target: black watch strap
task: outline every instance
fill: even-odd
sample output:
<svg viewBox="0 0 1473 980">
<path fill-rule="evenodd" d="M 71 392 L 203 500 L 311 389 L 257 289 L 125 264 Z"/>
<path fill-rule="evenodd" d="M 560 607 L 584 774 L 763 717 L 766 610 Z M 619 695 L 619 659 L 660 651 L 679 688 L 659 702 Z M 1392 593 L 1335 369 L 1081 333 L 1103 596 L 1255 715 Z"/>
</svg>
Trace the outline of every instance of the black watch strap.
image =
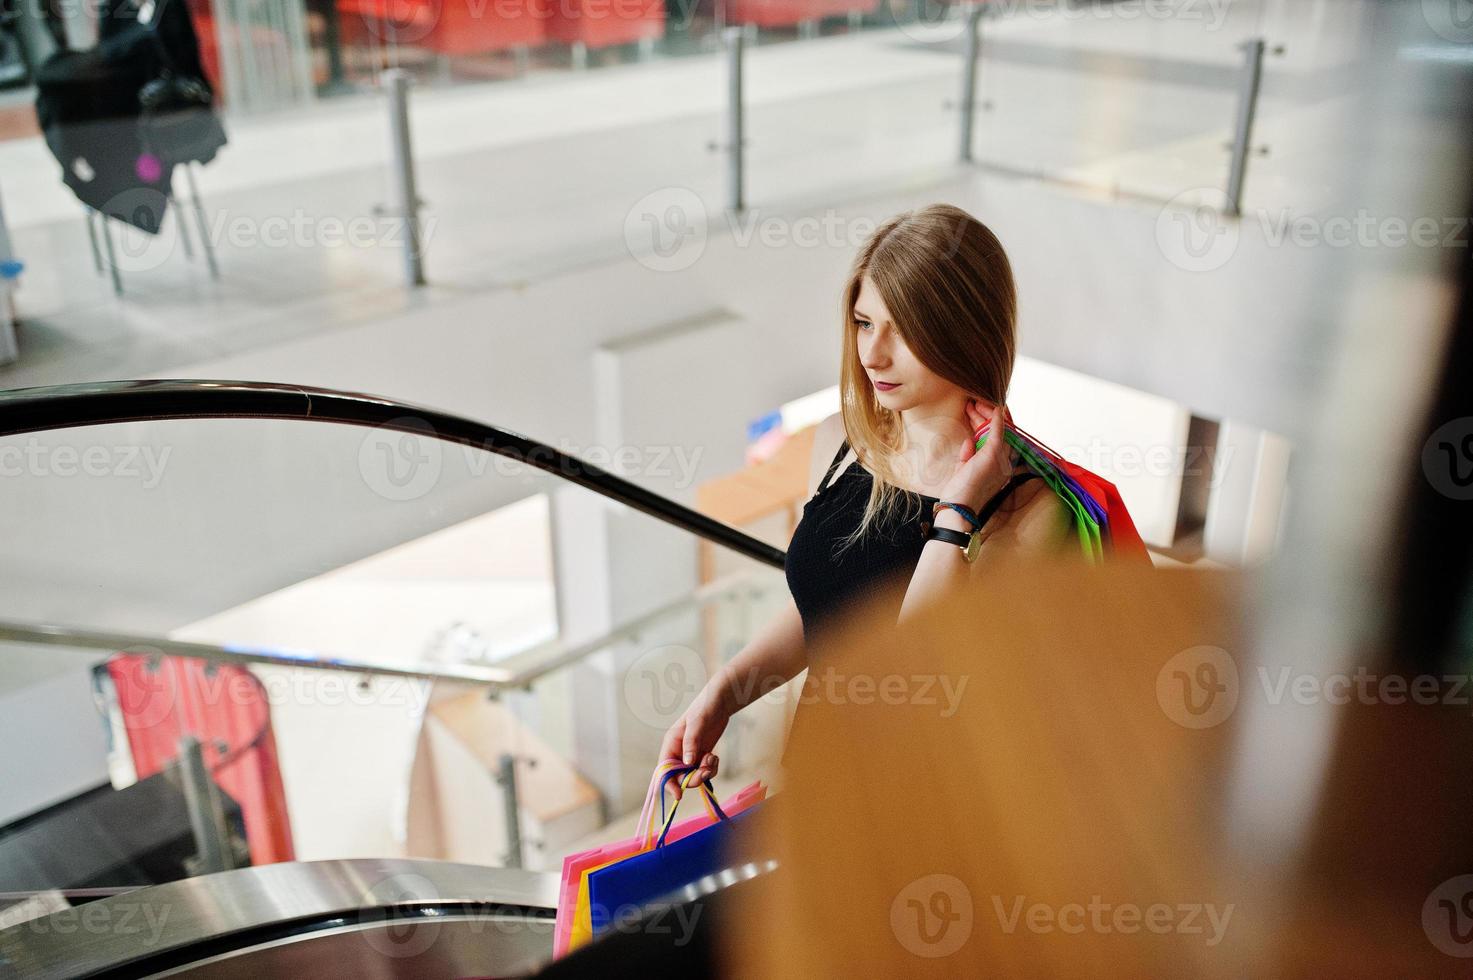
<svg viewBox="0 0 1473 980">
<path fill-rule="evenodd" d="M 926 536 L 927 540 L 938 540 L 964 548 L 970 543 L 971 534 L 933 525 L 929 530 Z"/>
</svg>

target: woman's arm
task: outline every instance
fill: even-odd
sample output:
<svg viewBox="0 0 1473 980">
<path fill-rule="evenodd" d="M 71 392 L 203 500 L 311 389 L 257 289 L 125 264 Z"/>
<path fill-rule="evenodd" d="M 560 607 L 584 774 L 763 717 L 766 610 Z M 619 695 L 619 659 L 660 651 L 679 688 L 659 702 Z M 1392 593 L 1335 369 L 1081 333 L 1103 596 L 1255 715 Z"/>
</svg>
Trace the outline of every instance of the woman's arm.
<svg viewBox="0 0 1473 980">
<path fill-rule="evenodd" d="M 1044 554 L 1055 552 L 1066 541 L 1072 518 L 1065 504 L 1045 486 L 1037 485 L 1030 490 L 1017 492 L 1019 506 L 1010 513 L 1005 506 L 986 526 L 975 562 L 967 562 L 961 547 L 933 539 L 925 543 L 902 603 L 899 621 L 906 622 L 919 608 L 964 581 L 999 552 Z M 1005 486 L 1019 464 L 1004 438 L 990 438 L 979 451 L 968 437 L 963 446 L 961 464 L 941 494 L 943 500 L 961 502 L 976 511 Z M 966 405 L 967 432 L 975 432 L 986 421 L 994 434 L 1006 429 L 1006 407 L 996 406 L 988 413 L 973 399 Z M 942 508 L 934 519 L 935 526 L 970 534 L 973 528 L 953 509 Z"/>
<path fill-rule="evenodd" d="M 1040 481 L 1034 481 L 1037 485 L 1031 496 L 995 530 L 986 531 L 975 560 L 969 564 L 958 546 L 933 539 L 926 542 L 904 597 L 898 622 L 905 622 L 924 605 L 970 577 L 1000 552 L 1041 556 L 1059 553 L 1070 540 L 1072 517 L 1066 505 Z M 935 520 L 935 525 L 966 533 L 973 530 L 960 515 L 948 508 L 942 510 Z"/>
<path fill-rule="evenodd" d="M 679 757 L 687 764 L 701 767 L 691 781 L 692 786 L 715 775 L 720 761 L 711 751 L 724 732 L 733 713 L 792 679 L 808 665 L 801 617 L 790 593 L 781 610 L 728 662 L 707 682 L 681 718 L 668 730 L 662 743 L 661 758 Z M 812 440 L 808 493 L 811 499 L 843 437 L 842 418 L 836 413 L 819 423 Z"/>
<path fill-rule="evenodd" d="M 734 713 L 792 679 L 808 665 L 802 625 L 796 605 L 790 596 L 781 611 L 735 656 L 709 680 L 683 715 L 667 732 L 661 747 L 661 759 L 679 757 L 688 765 L 701 765 L 691 782 L 692 786 L 715 776 L 719 768 L 719 760 L 712 752 Z"/>
</svg>

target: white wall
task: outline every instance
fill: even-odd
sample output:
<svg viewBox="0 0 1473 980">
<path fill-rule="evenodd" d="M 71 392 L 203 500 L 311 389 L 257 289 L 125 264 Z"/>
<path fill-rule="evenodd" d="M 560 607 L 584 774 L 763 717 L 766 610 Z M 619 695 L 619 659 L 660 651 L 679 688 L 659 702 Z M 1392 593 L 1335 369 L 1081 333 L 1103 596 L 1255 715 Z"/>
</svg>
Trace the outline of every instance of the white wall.
<svg viewBox="0 0 1473 980">
<path fill-rule="evenodd" d="M 92 701 L 89 664 L 55 650 L 49 663 L 56 671 L 39 681 L 0 693 L 0 745 L 4 745 L 0 777 L 0 826 L 108 781 L 106 732 L 104 724 Z M 15 652 L 6 648 L 7 659 Z"/>
</svg>

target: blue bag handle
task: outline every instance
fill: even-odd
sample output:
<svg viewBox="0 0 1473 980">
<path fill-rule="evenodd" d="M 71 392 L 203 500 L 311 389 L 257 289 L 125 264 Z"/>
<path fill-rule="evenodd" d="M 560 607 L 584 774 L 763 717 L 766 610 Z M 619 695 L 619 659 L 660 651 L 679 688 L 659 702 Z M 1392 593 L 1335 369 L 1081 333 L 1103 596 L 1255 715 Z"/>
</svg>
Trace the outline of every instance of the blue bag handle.
<svg viewBox="0 0 1473 980">
<path fill-rule="evenodd" d="M 726 821 L 730 819 L 721 808 L 708 780 L 701 783 L 699 788 L 705 793 L 708 802 L 719 821 Z M 664 846 L 668 834 L 673 824 L 680 800 L 676 799 L 666 818 L 659 837 L 654 845 L 656 849 Z M 670 778 L 677 775 L 682 777 L 681 790 L 687 789 L 686 780 L 699 768 L 693 766 L 680 770 L 674 770 L 663 778 L 661 784 L 662 810 L 664 789 Z"/>
</svg>

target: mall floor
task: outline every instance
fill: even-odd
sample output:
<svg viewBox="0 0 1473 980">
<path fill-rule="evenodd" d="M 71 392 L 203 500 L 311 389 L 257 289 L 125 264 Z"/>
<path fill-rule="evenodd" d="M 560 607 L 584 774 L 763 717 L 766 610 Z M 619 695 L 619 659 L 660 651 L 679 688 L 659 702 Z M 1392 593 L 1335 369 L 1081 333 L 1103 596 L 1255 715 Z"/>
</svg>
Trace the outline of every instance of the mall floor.
<svg viewBox="0 0 1473 980">
<path fill-rule="evenodd" d="M 414 143 L 426 213 L 427 289 L 404 289 L 399 232 L 374 209 L 389 204 L 387 108 L 375 93 L 345 97 L 302 110 L 231 121 L 231 143 L 198 177 L 222 276 L 213 282 L 199 254 L 186 259 L 175 214 L 156 241 L 118 229 L 123 297 L 95 270 L 80 207 L 57 178 L 56 166 L 39 138 L 0 142 L 0 192 L 25 276 L 17 293 L 21 360 L 0 370 L 1 387 L 168 374 L 369 321 L 464 315 L 465 300 L 557 281 L 556 292 L 577 291 L 582 275 L 639 263 L 640 218 L 689 190 L 698 198 L 714 233 L 738 238 L 764 218 L 792 219 L 851 204 L 877 215 L 915 201 L 1003 196 L 1080 240 L 1112 236 L 1121 207 L 1153 223 L 1164 200 L 1210 195 L 1224 184 L 1244 39 L 1264 33 L 1285 52 L 1269 56 L 1258 134 L 1272 152 L 1253 161 L 1248 196 L 1262 206 L 1312 208 L 1326 190 L 1321 132 L 1343 120 L 1345 55 L 1356 39 L 1325 4 L 1182 4 L 1174 17 L 1147 16 L 1138 5 L 1088 7 L 1035 15 L 1023 4 L 984 21 L 975 165 L 957 166 L 960 22 L 757 45 L 747 58 L 749 223 L 733 229 L 724 216 L 725 160 L 710 144 L 723 141 L 724 63 L 718 52 L 576 72 L 535 72 L 521 79 L 418 90 L 413 97 Z M 761 280 L 724 281 L 717 300 L 728 307 L 761 288 L 785 292 L 803 287 L 766 267 Z M 827 244 L 851 254 L 855 241 Z"/>
</svg>

